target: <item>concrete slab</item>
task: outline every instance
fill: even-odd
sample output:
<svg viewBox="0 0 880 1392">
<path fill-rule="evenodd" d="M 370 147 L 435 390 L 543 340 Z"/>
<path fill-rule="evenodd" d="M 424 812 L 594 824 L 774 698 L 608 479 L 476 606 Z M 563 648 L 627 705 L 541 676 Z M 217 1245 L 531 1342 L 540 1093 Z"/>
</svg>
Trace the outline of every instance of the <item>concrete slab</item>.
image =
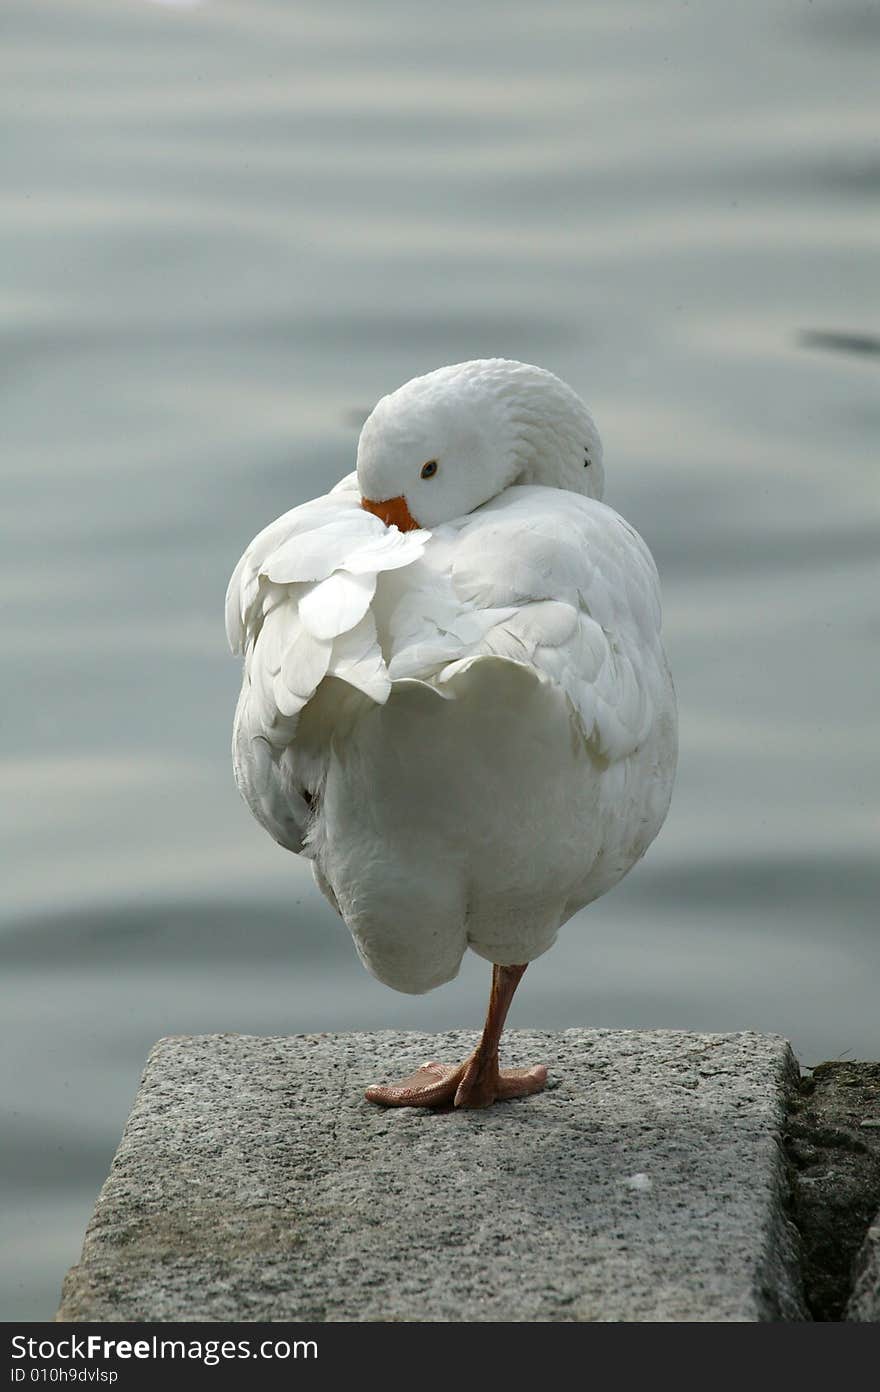
<svg viewBox="0 0 880 1392">
<path fill-rule="evenodd" d="M 785 1217 L 787 1171 L 779 1140 L 797 1071 L 786 1042 L 775 1035 L 571 1030 L 559 1033 L 513 1031 L 505 1036 L 505 1063 L 547 1062 L 552 1084 L 544 1094 L 473 1113 L 382 1110 L 362 1100 L 365 1085 L 398 1077 L 431 1056 L 453 1062 L 473 1046 L 476 1035 L 383 1033 L 262 1038 L 224 1035 L 161 1040 L 153 1050 L 128 1124 L 86 1236 L 82 1257 L 65 1282 L 59 1320 L 432 1321 L 756 1321 L 803 1318 L 795 1235 Z"/>
</svg>

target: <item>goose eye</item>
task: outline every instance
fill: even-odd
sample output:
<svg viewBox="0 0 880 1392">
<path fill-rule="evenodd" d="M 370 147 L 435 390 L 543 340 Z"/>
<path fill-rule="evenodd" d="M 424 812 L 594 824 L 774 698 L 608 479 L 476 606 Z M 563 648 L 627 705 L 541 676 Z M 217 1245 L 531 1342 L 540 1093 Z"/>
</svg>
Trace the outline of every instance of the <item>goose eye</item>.
<svg viewBox="0 0 880 1392">
<path fill-rule="evenodd" d="M 419 476 L 423 479 L 428 479 L 432 477 L 437 473 L 438 465 L 436 460 L 431 460 L 422 465 Z"/>
</svg>

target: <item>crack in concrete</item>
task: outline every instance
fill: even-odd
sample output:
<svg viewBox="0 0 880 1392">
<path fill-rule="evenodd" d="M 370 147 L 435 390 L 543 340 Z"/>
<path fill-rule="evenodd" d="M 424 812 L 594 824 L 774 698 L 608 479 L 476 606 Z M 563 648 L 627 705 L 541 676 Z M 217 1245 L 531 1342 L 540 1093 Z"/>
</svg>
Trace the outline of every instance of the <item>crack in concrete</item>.
<svg viewBox="0 0 880 1392">
<path fill-rule="evenodd" d="M 784 1139 L 792 1180 L 791 1217 L 801 1237 L 801 1263 L 806 1304 L 815 1321 L 841 1321 L 847 1318 L 847 1307 L 858 1272 L 858 1260 L 866 1235 L 880 1208 L 880 1062 L 825 1062 L 803 1075 L 791 1101 Z"/>
</svg>

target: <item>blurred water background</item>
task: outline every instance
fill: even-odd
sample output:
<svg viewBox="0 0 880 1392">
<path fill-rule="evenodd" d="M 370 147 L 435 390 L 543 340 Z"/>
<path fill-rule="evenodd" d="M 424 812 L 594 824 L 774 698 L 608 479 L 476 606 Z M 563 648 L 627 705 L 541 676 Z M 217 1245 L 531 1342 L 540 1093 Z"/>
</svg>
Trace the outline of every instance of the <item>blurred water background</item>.
<svg viewBox="0 0 880 1392">
<path fill-rule="evenodd" d="M 304 865 L 272 844 L 236 797 L 227 753 L 240 666 L 226 651 L 221 608 L 228 574 L 248 539 L 269 520 L 351 469 L 359 424 L 379 394 L 441 363 L 497 354 L 541 363 L 569 380 L 593 408 L 606 444 L 609 501 L 642 531 L 659 562 L 682 721 L 681 769 L 669 822 L 646 860 L 619 889 L 574 920 L 522 985 L 513 1026 L 671 1026 L 782 1031 L 807 1065 L 829 1056 L 880 1056 L 876 907 L 878 491 L 878 233 L 880 8 L 853 1 L 563 0 L 423 6 L 389 0 L 248 0 L 165 5 L 128 0 L 6 0 L 2 14 L 6 176 L 2 196 L 3 503 L 2 514 L 2 984 L 3 1318 L 49 1318 L 120 1134 L 149 1045 L 164 1033 L 475 1027 L 482 1021 L 489 969 L 471 958 L 457 982 L 425 998 L 401 997 L 370 979 Z"/>
</svg>

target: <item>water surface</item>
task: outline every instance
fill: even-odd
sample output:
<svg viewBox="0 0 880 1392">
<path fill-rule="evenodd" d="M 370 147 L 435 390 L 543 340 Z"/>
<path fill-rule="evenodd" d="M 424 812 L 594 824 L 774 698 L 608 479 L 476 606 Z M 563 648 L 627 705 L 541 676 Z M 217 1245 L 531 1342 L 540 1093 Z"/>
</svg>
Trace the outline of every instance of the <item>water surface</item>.
<svg viewBox="0 0 880 1392">
<path fill-rule="evenodd" d="M 4 613 L 0 801 L 5 1257 L 5 1318 L 50 1317 L 118 1138 L 150 1044 L 163 1033 L 476 1026 L 483 1010 L 487 968 L 473 958 L 455 983 L 423 999 L 398 996 L 367 977 L 304 866 L 271 843 L 236 798 L 227 755 L 239 666 L 225 651 L 221 608 L 227 577 L 244 544 L 265 522 L 350 470 L 359 423 L 379 394 L 439 364 L 492 353 L 542 363 L 570 381 L 591 404 L 605 439 L 609 499 L 649 540 L 664 579 L 666 635 L 681 700 L 682 764 L 669 822 L 645 862 L 619 889 L 575 919 L 522 985 L 513 1024 L 775 1029 L 789 1035 L 805 1064 L 830 1056 L 877 1056 L 877 756 L 878 112 L 870 107 L 880 47 L 876 6 L 829 0 L 813 3 L 448 3 L 441 12 L 401 3 L 210 3 L 185 8 L 127 0 L 7 0 L 3 17 L 7 171 L 2 202 L 3 509 L 0 590 Z"/>
</svg>

